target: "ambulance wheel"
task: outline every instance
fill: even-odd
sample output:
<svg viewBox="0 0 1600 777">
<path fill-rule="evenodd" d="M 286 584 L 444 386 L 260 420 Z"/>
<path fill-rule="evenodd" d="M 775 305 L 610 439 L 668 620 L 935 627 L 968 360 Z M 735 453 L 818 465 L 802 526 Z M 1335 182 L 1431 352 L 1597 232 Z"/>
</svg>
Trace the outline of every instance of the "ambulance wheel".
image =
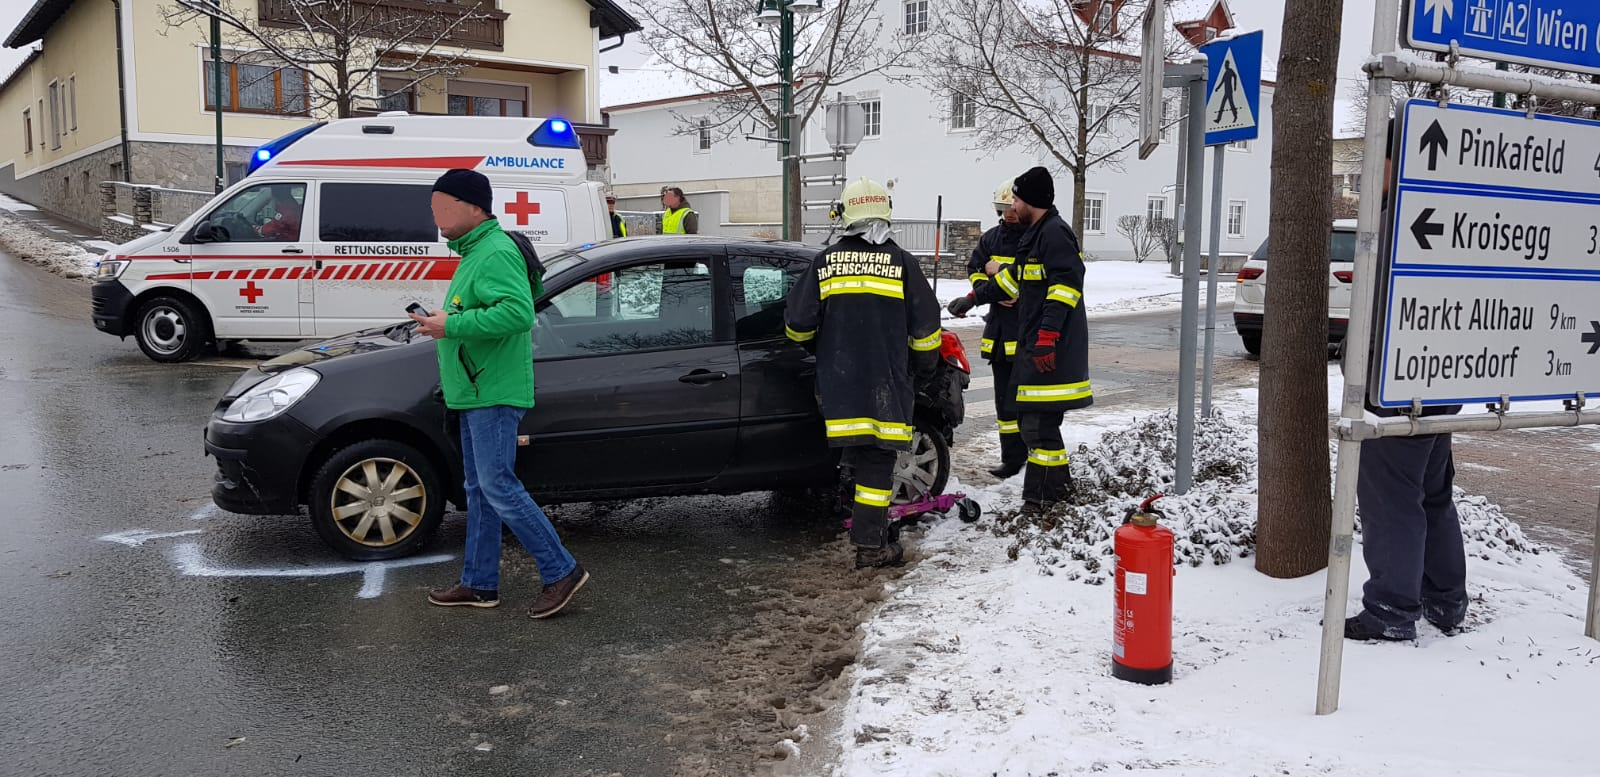
<svg viewBox="0 0 1600 777">
<path fill-rule="evenodd" d="M 333 452 L 313 477 L 308 498 L 313 526 L 320 537 L 337 552 L 350 559 L 363 561 L 399 558 L 416 553 L 431 541 L 442 521 L 445 499 L 442 479 L 431 459 L 409 445 L 389 440 L 377 439 L 361 441 Z"/>
<path fill-rule="evenodd" d="M 943 492 L 951 473 L 951 456 L 949 443 L 935 425 L 920 421 L 915 424 L 911 450 L 899 452 L 894 471 L 893 503 L 905 504 L 927 496 L 937 495 Z"/>
<path fill-rule="evenodd" d="M 137 311 L 135 337 L 142 351 L 154 361 L 165 363 L 183 362 L 199 357 L 205 350 L 210 337 L 209 321 L 194 301 L 175 296 L 160 296 L 145 301 Z"/>
</svg>

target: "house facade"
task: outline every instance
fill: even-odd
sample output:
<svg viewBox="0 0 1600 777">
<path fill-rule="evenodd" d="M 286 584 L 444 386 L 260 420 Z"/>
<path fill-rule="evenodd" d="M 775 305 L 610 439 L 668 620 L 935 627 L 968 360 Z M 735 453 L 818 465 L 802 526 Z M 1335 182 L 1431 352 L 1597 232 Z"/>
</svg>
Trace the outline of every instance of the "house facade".
<svg viewBox="0 0 1600 777">
<path fill-rule="evenodd" d="M 1054 160 L 1026 147 L 982 147 L 977 144 L 981 115 L 951 109 L 951 98 L 878 75 L 851 82 L 847 96 L 865 102 L 867 134 L 847 160 L 847 175 L 873 177 L 892 189 L 896 218 L 993 221 L 991 198 L 997 185 L 1040 163 L 1056 174 L 1057 206 L 1066 214 L 1073 204 L 1071 176 Z M 698 93 L 656 63 L 601 76 L 601 89 L 611 127 L 619 130 L 611 149 L 613 189 L 626 204 L 645 203 L 664 185 L 680 186 L 690 193 L 726 193 L 728 222 L 769 224 L 781 220 L 781 175 L 775 145 L 739 136 L 725 141 L 684 127 L 714 98 Z M 1105 259 L 1133 258 L 1131 242 L 1116 229 L 1122 215 L 1176 219 L 1174 188 L 1180 130 L 1169 129 L 1160 148 L 1147 160 L 1137 159 L 1137 120 L 1129 120 L 1112 129 L 1113 145 L 1129 144 L 1115 161 L 1089 170 L 1082 242 L 1086 253 Z M 1228 147 L 1225 158 L 1222 252 L 1250 253 L 1265 239 L 1268 222 L 1271 146 L 1272 84 L 1263 84 L 1259 140 Z M 1233 27 L 1224 0 L 1194 6 L 1195 18 L 1179 18 L 1181 34 L 1200 44 Z M 928 0 L 882 0 L 888 35 L 915 34 L 928 23 Z M 801 153 L 821 153 L 829 150 L 818 121 L 804 131 Z M 1167 91 L 1167 113 L 1174 118 L 1181 112 L 1178 90 Z M 1212 153 L 1208 148 L 1205 194 L 1209 202 Z"/>
<path fill-rule="evenodd" d="M 99 223 L 99 181 L 111 180 L 211 192 L 216 176 L 215 112 L 210 77 L 209 25 L 203 21 L 170 28 L 162 17 L 163 3 L 128 0 L 37 0 L 3 42 L 9 48 L 34 47 L 33 53 L 0 86 L 0 118 L 8 127 L 0 136 L 0 191 L 86 224 Z M 639 24 L 612 0 L 485 0 L 480 4 L 439 0 L 371 0 L 368 4 L 389 13 L 470 15 L 441 49 L 460 56 L 458 74 L 409 86 L 404 78 L 380 83 L 361 110 L 404 109 L 416 112 L 566 117 L 579 127 L 594 174 L 604 177 L 610 129 L 602 126 L 595 78 L 597 52 L 604 42 L 640 30 Z M 223 34 L 223 153 L 229 180 L 238 180 L 254 147 L 332 114 L 309 97 L 314 84 L 304 70 L 240 52 L 238 32 Z M 233 0 L 257 24 L 280 25 L 292 18 L 299 0 Z"/>
</svg>

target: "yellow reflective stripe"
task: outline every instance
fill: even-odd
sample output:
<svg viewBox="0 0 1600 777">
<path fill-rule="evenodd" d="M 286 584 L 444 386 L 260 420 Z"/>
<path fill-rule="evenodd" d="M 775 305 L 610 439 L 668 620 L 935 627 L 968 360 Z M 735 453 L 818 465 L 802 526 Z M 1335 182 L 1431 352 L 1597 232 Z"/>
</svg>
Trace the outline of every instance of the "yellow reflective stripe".
<svg viewBox="0 0 1600 777">
<path fill-rule="evenodd" d="M 816 330 L 802 331 L 796 330 L 786 325 L 785 329 L 787 337 L 792 340 L 798 342 L 807 342 L 815 338 L 816 334 Z"/>
<path fill-rule="evenodd" d="M 884 278 L 873 276 L 838 276 L 820 282 L 820 298 L 825 299 L 834 294 L 871 294 L 901 299 L 905 299 L 902 280 Z"/>
<path fill-rule="evenodd" d="M 990 278 L 986 273 L 981 272 L 977 272 L 969 275 L 969 281 L 974 284 L 986 281 Z"/>
<path fill-rule="evenodd" d="M 1016 298 L 1020 292 L 1020 288 L 1009 270 L 1003 270 L 994 276 L 994 280 L 1007 295 L 1012 298 Z"/>
<path fill-rule="evenodd" d="M 1015 257 L 992 255 L 990 258 L 991 260 L 1004 265 L 1014 264 L 1016 260 Z"/>
<path fill-rule="evenodd" d="M 1073 307 L 1076 307 L 1081 300 L 1081 293 L 1069 286 L 1057 284 L 1049 287 L 1047 295 L 1048 301 L 1054 301 L 1061 302 Z"/>
<path fill-rule="evenodd" d="M 854 502 L 872 507 L 888 507 L 892 501 L 892 492 L 888 490 L 876 489 L 857 484 L 855 488 Z"/>
<path fill-rule="evenodd" d="M 936 350 L 940 348 L 942 344 L 942 329 L 936 329 L 929 335 L 922 338 L 908 338 L 909 345 L 914 351 L 925 352 Z"/>
<path fill-rule="evenodd" d="M 1023 269 L 1023 279 L 1026 281 L 1041 281 L 1045 279 L 1046 275 L 1045 269 L 1042 264 L 1026 264 Z"/>
<path fill-rule="evenodd" d="M 980 354 L 988 354 L 992 353 L 995 345 L 995 340 L 988 338 L 982 338 L 980 341 Z"/>
<path fill-rule="evenodd" d="M 999 420 L 998 423 L 999 434 L 1005 434 L 1020 433 L 1020 428 L 1019 421 L 1015 420 Z"/>
<path fill-rule="evenodd" d="M 1045 385 L 1022 385 L 1018 387 L 1017 402 L 1044 402 L 1067 401 L 1085 398 L 1092 396 L 1089 380 L 1077 383 Z"/>
<path fill-rule="evenodd" d="M 1069 465 L 1069 458 L 1066 450 L 1031 449 L 1029 453 L 1028 462 L 1037 465 L 1047 467 L 1057 467 Z"/>
<path fill-rule="evenodd" d="M 1004 344 L 1004 351 L 1007 356 L 1015 356 L 1017 352 L 1018 342 L 1016 341 L 1006 341 Z"/>
<path fill-rule="evenodd" d="M 826 437 L 835 438 L 862 436 L 870 436 L 887 441 L 911 442 L 913 430 L 909 425 L 866 418 L 825 420 Z"/>
</svg>

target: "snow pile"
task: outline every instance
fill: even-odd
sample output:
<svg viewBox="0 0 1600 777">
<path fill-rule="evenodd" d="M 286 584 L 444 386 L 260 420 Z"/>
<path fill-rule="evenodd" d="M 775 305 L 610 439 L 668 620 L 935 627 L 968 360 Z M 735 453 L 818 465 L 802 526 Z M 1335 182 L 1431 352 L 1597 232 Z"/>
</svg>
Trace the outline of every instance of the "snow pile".
<svg viewBox="0 0 1600 777">
<path fill-rule="evenodd" d="M 1025 516 L 991 503 L 990 531 L 1013 540 L 1006 552 L 1014 560 L 1027 554 L 1048 573 L 1094 585 L 1108 583 L 1113 573 L 1113 535 L 1133 507 L 1146 497 L 1171 490 L 1176 456 L 1176 412 L 1165 411 L 1104 434 L 1096 445 L 1082 444 L 1073 455 L 1074 497 L 1043 515 Z M 1196 420 L 1193 486 L 1186 495 L 1163 497 L 1157 505 L 1164 515 L 1162 524 L 1175 533 L 1174 563 L 1180 566 L 1222 565 L 1254 553 L 1257 482 L 1257 429 L 1234 415 L 1220 412 Z M 1470 496 L 1456 488 L 1456 503 L 1468 554 L 1487 561 L 1511 563 L 1539 549 L 1498 506 L 1481 497 Z M 1004 505 L 1016 505 L 1014 494 L 1007 489 L 994 495 Z"/>
<path fill-rule="evenodd" d="M 43 266 L 53 272 L 72 278 L 89 278 L 93 276 L 99 256 L 74 244 L 53 239 L 45 236 L 24 220 L 0 210 L 0 249 L 25 261 Z"/>
<path fill-rule="evenodd" d="M 1180 308 L 1182 301 L 1182 279 L 1171 275 L 1165 262 L 1093 261 L 1086 264 L 1085 293 L 1084 298 L 1090 318 L 1151 312 Z M 936 293 L 942 305 L 959 296 L 965 296 L 972 288 L 966 279 L 942 279 L 937 282 Z M 945 311 L 943 315 L 946 327 L 982 326 L 982 308 L 962 319 L 957 319 Z M 1236 288 L 1232 276 L 1219 277 L 1217 300 L 1219 305 L 1232 303 Z M 1200 287 L 1200 311 L 1204 313 L 1206 281 L 1202 276 Z"/>
</svg>

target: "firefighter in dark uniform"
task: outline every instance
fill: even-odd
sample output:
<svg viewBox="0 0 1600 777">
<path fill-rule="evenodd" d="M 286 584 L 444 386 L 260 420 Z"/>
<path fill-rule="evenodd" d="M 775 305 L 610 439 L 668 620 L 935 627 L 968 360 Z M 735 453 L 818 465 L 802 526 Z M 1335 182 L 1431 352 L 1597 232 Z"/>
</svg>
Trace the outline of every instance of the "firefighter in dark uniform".
<svg viewBox="0 0 1600 777">
<path fill-rule="evenodd" d="M 1011 381 L 1019 409 L 1019 427 L 1028 452 L 1023 489 L 1023 513 L 1042 513 L 1051 503 L 1069 496 L 1072 488 L 1068 456 L 1060 430 L 1065 411 L 1089 406 L 1094 403 L 1088 373 L 1088 340 L 1086 312 L 1081 303 L 1085 269 L 1077 237 L 1054 206 L 1054 181 L 1045 167 L 1034 167 L 1013 181 L 1014 209 L 1027 228 L 1021 239 L 1017 264 L 1007 265 L 992 261 L 986 269 L 995 281 L 974 296 L 976 304 L 990 304 L 1014 297 L 1019 321 L 1019 357 L 1013 367 Z"/>
<path fill-rule="evenodd" d="M 1015 391 L 1011 384 L 1012 366 L 1018 354 L 1018 317 L 1013 299 L 1007 298 L 988 306 L 980 348 L 981 353 L 990 363 L 993 375 L 995 403 L 1001 451 L 1001 464 L 988 472 L 1001 479 L 1011 478 L 1023 470 L 1027 459 L 1027 448 L 1021 437 Z M 952 300 L 947 309 L 958 317 L 964 317 L 976 304 L 976 296 L 994 282 L 986 269 L 991 261 L 1004 265 L 1014 265 L 1025 226 L 1020 223 L 1013 206 L 1012 180 L 1008 179 L 995 192 L 993 202 L 1001 221 L 983 234 L 969 261 L 969 276 L 973 289 L 968 295 Z"/>
<path fill-rule="evenodd" d="M 893 498 L 893 473 L 898 452 L 911 449 L 913 438 L 914 380 L 934 375 L 942 341 L 938 302 L 916 259 L 890 240 L 891 205 L 885 188 L 864 177 L 849 185 L 841 196 L 844 236 L 820 254 L 787 297 L 786 331 L 789 338 L 806 345 L 817 355 L 816 383 L 828 444 L 844 449 L 841 464 L 854 476 L 851 541 L 856 547 L 856 569 L 893 566 L 903 563 L 902 546 L 889 540 L 887 510 Z"/>
</svg>

